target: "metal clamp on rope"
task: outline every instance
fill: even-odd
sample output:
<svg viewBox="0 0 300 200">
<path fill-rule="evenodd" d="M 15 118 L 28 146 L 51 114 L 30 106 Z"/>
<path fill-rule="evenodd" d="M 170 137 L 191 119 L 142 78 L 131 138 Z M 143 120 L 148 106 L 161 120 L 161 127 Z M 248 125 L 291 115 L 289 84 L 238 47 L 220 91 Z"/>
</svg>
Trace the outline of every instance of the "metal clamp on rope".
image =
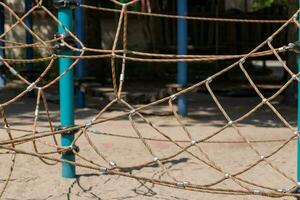
<svg viewBox="0 0 300 200">
<path fill-rule="evenodd" d="M 10 71 L 12 75 L 16 76 L 18 73 L 13 67 L 9 67 L 9 71 Z"/>
<path fill-rule="evenodd" d="M 71 51 L 73 51 L 67 46 L 70 46 L 76 48 L 77 48 L 77 45 L 74 38 L 69 35 L 66 35 L 58 33 L 54 35 L 55 39 L 59 39 L 60 38 L 59 42 L 58 40 L 57 43 L 53 46 L 55 47 L 53 47 L 56 52 Z"/>
<path fill-rule="evenodd" d="M 178 97 L 174 94 L 170 96 L 171 101 L 177 100 L 175 99 Z"/>
<path fill-rule="evenodd" d="M 85 124 L 85 128 L 87 129 L 91 127 L 92 127 L 93 123 L 92 119 L 90 122 L 89 120 L 89 122 Z"/>
<path fill-rule="evenodd" d="M 137 111 L 134 109 L 132 110 L 131 110 L 129 114 L 130 116 L 134 116 L 135 115 Z"/>
<path fill-rule="evenodd" d="M 105 173 L 108 171 L 107 167 L 101 166 L 100 168 L 100 172 Z"/>
<path fill-rule="evenodd" d="M 76 131 L 72 130 L 67 130 L 67 129 L 72 127 L 67 127 L 57 126 L 59 127 L 55 127 L 54 131 L 61 131 L 61 135 L 75 134 L 73 133 Z"/>
<path fill-rule="evenodd" d="M 117 167 L 117 164 L 113 161 L 109 161 L 109 166 L 113 169 Z"/>
<path fill-rule="evenodd" d="M 177 187 L 183 187 L 183 188 L 189 185 L 189 182 L 187 181 L 177 181 L 176 184 Z"/>
<path fill-rule="evenodd" d="M 74 153 L 72 152 L 77 152 L 77 154 L 80 150 L 79 146 L 72 144 L 74 145 L 70 145 L 72 146 L 66 148 L 62 153 L 64 155 L 73 155 Z"/>
<path fill-rule="evenodd" d="M 58 9 L 63 8 L 68 8 L 73 9 L 77 8 L 80 5 L 78 1 L 77 3 L 77 0 L 54 0 L 54 7 Z"/>
<path fill-rule="evenodd" d="M 287 49 L 287 50 L 292 51 L 294 51 L 296 53 L 300 53 L 300 41 L 297 41 L 293 43 L 289 43 Z"/>
<path fill-rule="evenodd" d="M 34 82 L 30 84 L 26 89 L 27 92 L 29 92 L 36 88 L 36 86 L 35 82 Z"/>
</svg>

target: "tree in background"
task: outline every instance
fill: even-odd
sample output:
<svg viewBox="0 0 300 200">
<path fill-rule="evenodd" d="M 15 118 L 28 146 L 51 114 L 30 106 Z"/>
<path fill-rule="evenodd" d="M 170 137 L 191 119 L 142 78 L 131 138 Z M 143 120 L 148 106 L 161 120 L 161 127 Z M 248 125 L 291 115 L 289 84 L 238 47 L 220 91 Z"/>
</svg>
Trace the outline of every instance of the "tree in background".
<svg viewBox="0 0 300 200">
<path fill-rule="evenodd" d="M 263 8 L 273 6 L 271 5 L 275 3 L 278 4 L 287 5 L 289 2 L 289 0 L 254 0 L 253 2 L 253 6 L 254 10 L 258 10 Z"/>
</svg>

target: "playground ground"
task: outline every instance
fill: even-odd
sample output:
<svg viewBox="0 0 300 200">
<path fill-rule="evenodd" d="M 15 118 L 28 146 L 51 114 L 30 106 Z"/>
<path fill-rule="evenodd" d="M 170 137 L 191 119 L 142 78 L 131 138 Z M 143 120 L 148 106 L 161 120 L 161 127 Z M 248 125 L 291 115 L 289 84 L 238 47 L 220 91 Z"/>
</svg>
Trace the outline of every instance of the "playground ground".
<svg viewBox="0 0 300 200">
<path fill-rule="evenodd" d="M 26 200 L 39 199 L 43 200 L 78 199 L 84 200 L 95 199 L 105 200 L 110 199 L 120 200 L 127 199 L 163 199 L 167 200 L 226 199 L 244 200 L 249 199 L 269 199 L 265 197 L 253 196 L 229 196 L 192 192 L 145 183 L 132 179 L 123 177 L 104 175 L 92 170 L 77 168 L 77 179 L 62 179 L 60 173 L 62 165 L 49 166 L 42 163 L 39 159 L 23 155 L 17 155 L 15 170 L 5 193 L 2 199 L 9 200 L 19 199 Z M 153 159 L 139 140 L 108 136 L 100 133 L 111 133 L 126 136 L 136 136 L 127 118 L 123 118 L 94 126 L 90 129 L 98 133 L 89 133 L 91 138 L 96 145 L 109 159 L 114 161 L 121 166 L 129 166 L 149 161 Z M 200 139 L 219 129 L 225 124 L 225 120 L 208 94 L 199 92 L 188 95 L 189 116 L 183 120 L 195 139 Z M 265 107 L 238 124 L 241 133 L 250 140 L 268 140 L 287 139 L 293 135 L 276 117 L 270 110 Z M 257 159 L 257 155 L 244 143 L 212 143 L 201 144 L 201 146 L 215 162 L 221 166 L 225 171 L 232 172 L 238 171 L 250 165 Z M 184 153 L 164 165 L 180 180 L 187 180 L 194 183 L 203 184 L 216 180 L 223 176 Z M 182 140 L 188 139 L 172 115 L 166 103 L 143 112 L 149 120 L 173 139 Z M 18 128 L 32 130 L 35 102 L 33 98 L 26 97 L 8 107 L 7 115 L 12 128 Z M 240 176 L 246 179 L 257 183 L 273 187 L 287 189 L 293 186 L 292 182 L 281 176 L 266 164 L 263 163 Z M 219 99 L 230 116 L 234 119 L 245 113 L 257 104 L 260 100 L 253 96 L 233 97 L 220 94 Z M 296 177 L 296 141 L 292 142 L 268 160 L 291 177 Z M 160 141 L 148 141 L 158 157 L 169 155 L 179 150 L 172 144 Z M 131 171 L 135 175 L 166 180 L 170 180 L 166 175 L 161 173 L 161 169 L 156 166 Z M 280 98 L 273 100 L 273 104 L 294 127 L 296 123 L 296 107 L 291 107 L 279 104 Z M 84 124 L 98 112 L 94 107 L 76 110 L 76 124 Z M 84 156 L 99 163 L 105 164 L 92 150 L 83 136 L 78 143 Z M 209 141 L 239 141 L 243 140 L 231 129 L 227 129 Z M 4 177 L 8 174 L 10 166 L 10 155 L 0 155 L 0 186 L 2 186 Z M 267 143 L 252 143 L 265 156 L 284 142 L 269 142 Z M 139 119 L 136 119 L 137 126 L 144 136 L 159 139 L 163 139 Z M 13 88 L 0 90 L 0 99 L 2 103 L 17 94 L 17 90 Z M 58 105 L 50 102 L 50 108 L 55 125 L 59 125 L 59 116 Z M 122 113 L 122 106 L 113 106 L 103 117 L 115 116 Z M 216 186 L 225 188 L 240 189 L 233 181 L 228 180 Z M 38 131 L 46 130 L 47 121 L 44 114 L 40 119 Z M 32 143 L 19 146 L 21 149 L 33 151 Z M 5 131 L 0 129 L 0 140 L 7 139 Z M 38 144 L 40 150 L 48 150 L 44 145 Z M 13 135 L 19 136 L 25 133 L 13 131 Z M 196 154 L 201 155 L 196 149 L 192 149 Z M 51 142 L 50 138 L 42 141 Z M 99 104 L 99 109 L 104 105 Z M 284 199 L 294 199 L 292 198 L 280 198 Z M 269 91 L 270 94 L 276 91 Z M 91 103 L 95 105 L 95 100 Z"/>
</svg>

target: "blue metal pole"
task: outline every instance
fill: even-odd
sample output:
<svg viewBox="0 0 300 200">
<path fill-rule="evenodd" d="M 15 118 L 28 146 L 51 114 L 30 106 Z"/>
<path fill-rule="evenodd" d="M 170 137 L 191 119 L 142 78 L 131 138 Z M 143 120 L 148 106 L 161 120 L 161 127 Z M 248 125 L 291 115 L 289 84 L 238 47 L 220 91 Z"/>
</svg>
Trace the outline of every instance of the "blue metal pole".
<svg viewBox="0 0 300 200">
<path fill-rule="evenodd" d="M 26 66 L 29 81 L 34 81 L 33 68 L 33 63 L 27 63 Z M 24 20 L 26 26 L 32 30 L 33 30 L 33 25 L 32 14 L 29 14 Z M 33 37 L 30 32 L 26 31 L 25 37 L 26 43 L 27 44 L 32 44 L 33 42 Z M 31 48 L 26 48 L 26 58 L 29 59 L 33 59 L 34 54 L 33 49 L 33 48 L 29 47 Z M 27 13 L 32 7 L 33 0 L 25 0 L 25 13 Z M 32 91 L 28 93 L 29 97 L 34 97 L 35 94 L 34 91 Z"/>
<path fill-rule="evenodd" d="M 0 35 L 4 33 L 5 19 L 4 13 L 4 9 L 3 6 L 0 6 Z M 5 80 L 4 76 L 2 75 L 2 71 L 0 71 L 0 86 L 4 86 L 6 81 Z M 0 49 L 0 56 L 2 57 L 6 56 L 5 55 L 4 49 Z M 0 41 L 0 46 L 4 46 L 4 43 Z M 0 61 L 0 66 L 4 65 L 2 64 L 4 63 Z"/>
<path fill-rule="evenodd" d="M 85 41 L 85 16 L 84 9 L 80 7 L 79 7 L 75 9 L 75 29 L 77 37 L 83 42 Z M 86 65 L 85 60 L 81 59 L 75 69 L 75 74 L 79 82 L 80 82 L 85 78 L 86 74 Z M 76 106 L 79 108 L 84 108 L 86 104 L 85 99 L 85 92 L 81 90 L 80 85 L 76 89 Z M 78 3 L 84 3 L 84 0 L 78 0 Z"/>
<path fill-rule="evenodd" d="M 73 70 L 71 70 L 63 76 L 60 80 L 60 119 L 62 128 L 66 128 L 74 126 L 74 87 Z M 72 10 L 69 8 L 58 8 L 58 18 L 61 23 L 69 30 L 73 30 L 73 21 Z M 62 163 L 62 176 L 66 178 L 75 178 L 75 166 L 71 164 L 66 163 Z M 72 63 L 72 59 L 68 58 L 60 58 L 59 61 L 59 70 L 62 74 Z M 71 145 L 74 138 L 74 134 L 63 134 L 61 137 L 61 145 L 67 147 Z M 75 161 L 75 155 L 72 153 L 63 154 L 62 159 L 71 161 Z M 65 30 L 59 25 L 59 33 L 65 35 L 67 34 Z M 72 52 L 68 51 L 63 52 L 63 54 L 68 55 L 72 55 Z"/>
<path fill-rule="evenodd" d="M 180 55 L 186 55 L 187 53 L 187 43 L 188 45 L 187 38 L 187 20 L 185 19 L 178 19 L 177 22 L 177 54 Z M 177 66 L 177 81 L 180 86 L 185 86 L 187 83 L 187 63 L 185 62 L 179 62 Z M 185 116 L 187 115 L 187 105 L 186 98 L 183 94 L 178 97 L 178 111 L 180 115 Z M 186 16 L 187 14 L 187 0 L 177 0 L 177 15 L 180 16 Z"/>
</svg>

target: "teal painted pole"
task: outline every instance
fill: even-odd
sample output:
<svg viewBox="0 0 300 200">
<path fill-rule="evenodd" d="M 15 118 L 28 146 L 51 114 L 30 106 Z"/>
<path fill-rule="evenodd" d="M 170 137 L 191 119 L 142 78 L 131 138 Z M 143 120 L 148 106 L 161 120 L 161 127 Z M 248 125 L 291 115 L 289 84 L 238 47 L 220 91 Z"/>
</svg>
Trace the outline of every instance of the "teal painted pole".
<svg viewBox="0 0 300 200">
<path fill-rule="evenodd" d="M 300 139 L 298 135 L 297 140 L 297 176 L 298 188 L 300 185 Z M 297 109 L 298 113 L 297 118 L 298 116 L 297 124 L 298 122 L 297 128 L 298 126 L 298 133 L 299 135 L 300 127 L 300 84 L 298 81 L 298 105 Z M 300 54 L 297 54 L 298 72 L 300 72 Z M 298 41 L 300 41 L 300 30 L 298 30 Z M 298 2 L 298 6 L 300 9 L 300 0 Z M 299 16 L 298 17 L 298 21 L 300 21 Z"/>
<path fill-rule="evenodd" d="M 73 70 L 71 70 L 63 76 L 60 80 L 60 119 L 62 128 L 66 128 L 74 126 L 74 87 Z M 73 14 L 71 8 L 58 8 L 58 18 L 61 23 L 69 30 L 73 30 Z M 62 163 L 62 176 L 65 178 L 75 178 L 76 173 L 75 170 L 75 166 L 71 164 L 67 163 Z M 72 59 L 66 58 L 60 58 L 59 61 L 59 70 L 62 74 L 72 63 Z M 61 139 L 61 145 L 67 147 L 71 145 L 74 138 L 74 134 L 62 134 Z M 75 155 L 70 152 L 63 154 L 62 159 L 71 161 L 75 161 Z M 66 31 L 60 25 L 58 29 L 59 34 L 67 35 Z M 73 53 L 69 51 L 66 51 L 62 54 L 69 55 Z"/>
</svg>

